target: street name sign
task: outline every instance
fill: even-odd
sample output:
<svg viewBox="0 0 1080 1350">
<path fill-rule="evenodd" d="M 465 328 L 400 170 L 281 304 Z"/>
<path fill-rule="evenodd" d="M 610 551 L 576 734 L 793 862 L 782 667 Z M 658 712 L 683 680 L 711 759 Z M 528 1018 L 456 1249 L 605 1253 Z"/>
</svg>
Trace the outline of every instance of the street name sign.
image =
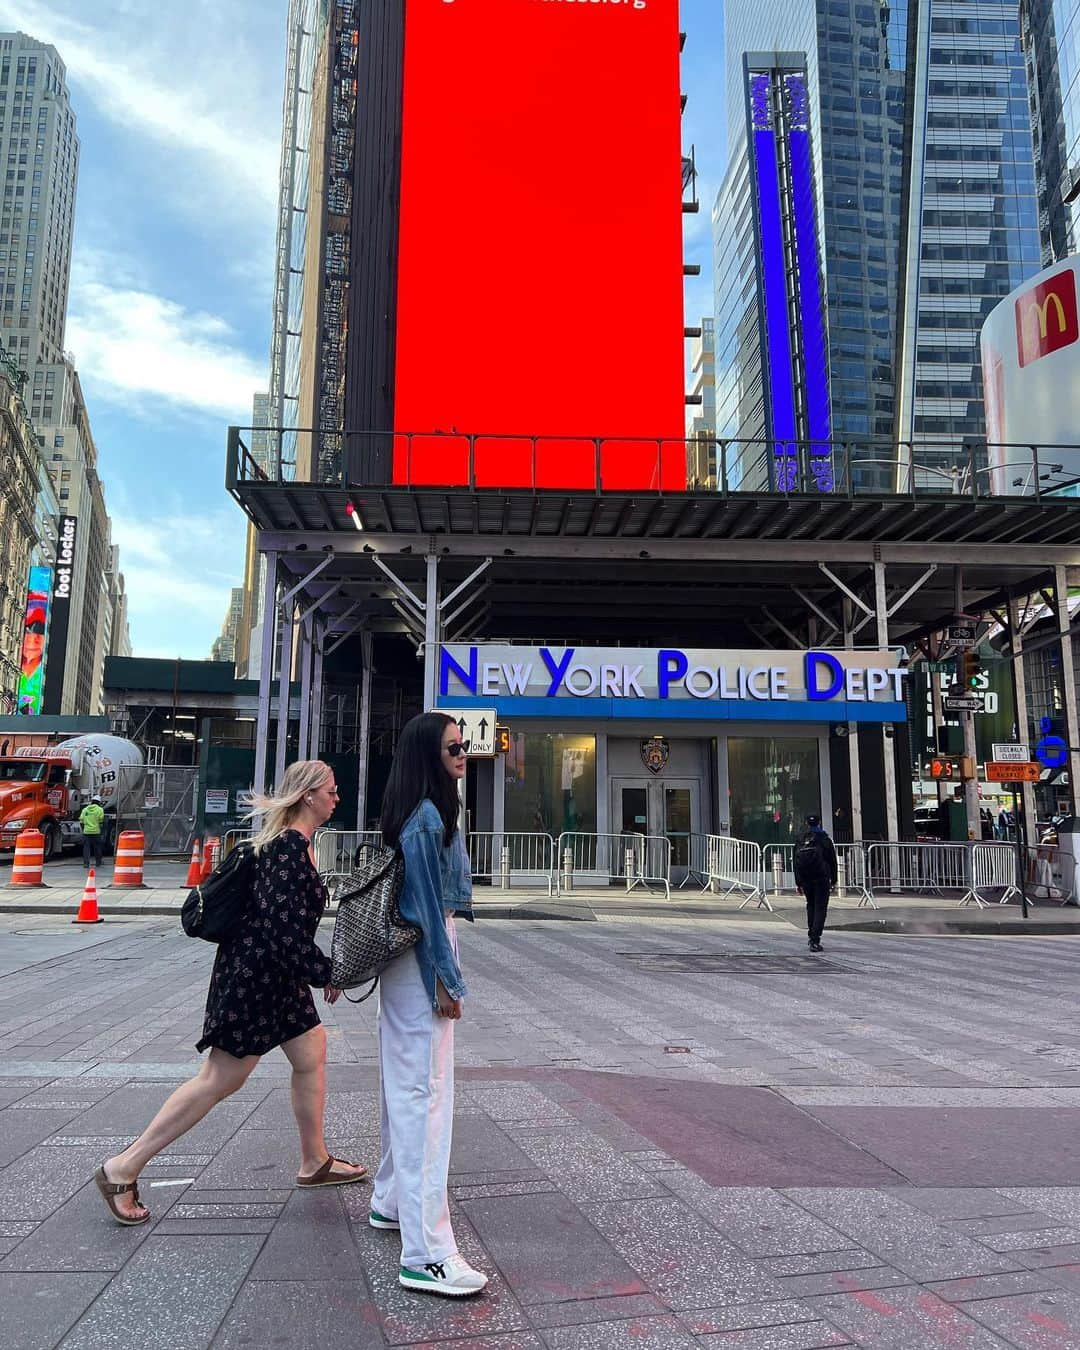
<svg viewBox="0 0 1080 1350">
<path fill-rule="evenodd" d="M 468 756 L 473 757 L 493 757 L 496 752 L 496 732 L 497 714 L 494 709 L 472 709 L 438 708 L 437 711 L 451 717 L 458 727 L 463 741 L 469 742 Z"/>
<path fill-rule="evenodd" d="M 992 760 L 996 762 L 1025 763 L 1030 762 L 1031 758 L 1028 745 L 1019 743 L 993 743 L 992 748 Z"/>
<path fill-rule="evenodd" d="M 988 761 L 985 766 L 986 772 L 986 778 L 988 782 L 1038 782 L 1040 778 L 1041 766 L 1035 762 L 1020 762 L 1010 761 L 1002 762 Z"/>
</svg>

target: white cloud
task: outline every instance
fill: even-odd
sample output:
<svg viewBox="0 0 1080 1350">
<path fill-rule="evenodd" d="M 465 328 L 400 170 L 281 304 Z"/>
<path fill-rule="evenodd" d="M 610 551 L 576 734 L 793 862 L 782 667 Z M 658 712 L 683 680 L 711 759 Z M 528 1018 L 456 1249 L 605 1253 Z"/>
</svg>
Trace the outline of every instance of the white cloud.
<svg viewBox="0 0 1080 1350">
<path fill-rule="evenodd" d="M 176 499 L 139 508 L 123 490 L 109 495 L 113 542 L 119 546 L 121 569 L 124 574 L 134 655 L 206 659 L 228 609 L 231 589 L 242 582 L 245 530 L 244 519 L 238 510 L 219 507 L 196 513 Z"/>
<path fill-rule="evenodd" d="M 265 386 L 266 367 L 241 350 L 229 325 L 217 315 L 189 310 L 175 301 L 130 284 L 112 284 L 104 279 L 101 256 L 88 261 L 84 256 L 73 271 L 71 305 L 65 336 L 82 376 L 95 395 L 145 411 L 164 400 L 172 405 L 243 422 L 249 420 L 253 393 Z"/>
<path fill-rule="evenodd" d="M 281 88 L 280 55 L 268 71 L 266 56 L 245 39 L 247 10 L 256 18 L 256 5 L 243 3 L 222 8 L 215 0 L 189 0 L 181 6 L 126 3 L 122 0 L 93 0 L 93 28 L 85 23 L 86 0 L 0 0 L 0 26 L 15 27 L 57 47 L 68 70 L 69 82 L 92 100 L 99 114 L 121 128 L 125 136 L 153 141 L 157 156 L 145 162 L 145 172 L 184 170 L 176 195 L 196 210 L 209 209 L 215 217 L 238 207 L 253 217 L 253 206 L 264 229 L 271 221 L 277 193 Z M 281 5 L 280 44 L 283 49 L 285 5 Z"/>
</svg>

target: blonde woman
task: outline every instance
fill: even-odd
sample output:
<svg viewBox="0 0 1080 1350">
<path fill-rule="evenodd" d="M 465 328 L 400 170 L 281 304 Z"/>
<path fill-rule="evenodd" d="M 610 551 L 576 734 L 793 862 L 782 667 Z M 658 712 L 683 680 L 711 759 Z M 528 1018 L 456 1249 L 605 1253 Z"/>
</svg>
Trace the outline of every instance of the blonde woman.
<svg viewBox="0 0 1080 1350">
<path fill-rule="evenodd" d="M 137 1179 L 148 1162 L 243 1085 L 263 1054 L 280 1045 L 292 1065 L 292 1105 L 300 1136 L 299 1186 L 333 1186 L 361 1181 L 367 1169 L 330 1156 L 324 1138 L 326 1036 L 315 1008 L 311 987 L 323 987 L 325 1002 L 334 1003 L 341 992 L 330 985 L 330 962 L 313 940 L 327 899 L 311 853 L 311 835 L 332 815 L 338 796 L 332 769 L 320 761 L 301 761 L 289 766 L 275 795 L 257 800 L 265 819 L 253 841 L 256 853 L 251 905 L 241 935 L 220 945 L 211 978 L 202 1037 L 196 1049 L 210 1051 L 198 1074 L 171 1094 L 139 1139 L 100 1166 L 94 1178 L 112 1215 L 120 1225 L 135 1226 L 149 1221 L 150 1213 L 139 1199 Z"/>
</svg>

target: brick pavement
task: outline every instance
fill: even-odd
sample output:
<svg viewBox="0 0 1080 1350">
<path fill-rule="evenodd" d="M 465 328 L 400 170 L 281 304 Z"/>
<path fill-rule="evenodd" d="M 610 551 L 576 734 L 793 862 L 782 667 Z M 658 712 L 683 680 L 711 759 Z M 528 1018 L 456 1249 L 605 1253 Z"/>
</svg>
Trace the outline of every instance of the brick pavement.
<svg viewBox="0 0 1080 1350">
<path fill-rule="evenodd" d="M 133 1231 L 112 1225 L 89 1179 L 95 1164 L 129 1138 L 192 1067 L 212 949 L 179 937 L 172 922 L 142 918 L 81 930 L 54 916 L 0 917 L 0 1344 L 18 1350 L 67 1347 L 422 1346 L 566 1350 L 609 1347 L 1080 1346 L 1080 1051 L 1073 937 L 919 939 L 843 932 L 829 935 L 824 960 L 808 961 L 800 934 L 783 921 L 610 919 L 590 924 L 489 920 L 464 929 L 463 946 L 470 996 L 458 1040 L 459 1090 L 450 1194 L 463 1252 L 494 1276 L 488 1293 L 458 1305 L 398 1288 L 396 1236 L 366 1227 L 368 1187 L 298 1193 L 285 1059 L 269 1055 L 250 1082 L 147 1170 L 154 1223 Z M 332 1148 L 370 1162 L 378 1145 L 373 1007 L 338 1006 L 326 1013 L 331 1058 L 328 1127 Z"/>
</svg>

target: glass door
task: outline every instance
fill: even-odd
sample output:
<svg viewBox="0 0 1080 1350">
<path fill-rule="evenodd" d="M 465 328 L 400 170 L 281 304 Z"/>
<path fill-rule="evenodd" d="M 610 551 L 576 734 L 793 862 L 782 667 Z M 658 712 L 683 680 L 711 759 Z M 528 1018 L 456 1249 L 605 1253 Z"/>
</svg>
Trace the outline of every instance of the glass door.
<svg viewBox="0 0 1080 1350">
<path fill-rule="evenodd" d="M 644 837 L 644 842 L 636 845 L 642 860 L 641 864 L 647 875 L 657 877 L 663 869 L 666 852 L 661 841 L 667 839 L 670 844 L 671 883 L 678 886 L 685 881 L 693 864 L 693 836 L 700 833 L 700 781 L 695 779 L 613 779 L 612 784 L 612 826 L 624 836 L 636 835 Z M 623 875 L 621 859 L 618 872 L 613 868 L 613 875 Z"/>
</svg>

